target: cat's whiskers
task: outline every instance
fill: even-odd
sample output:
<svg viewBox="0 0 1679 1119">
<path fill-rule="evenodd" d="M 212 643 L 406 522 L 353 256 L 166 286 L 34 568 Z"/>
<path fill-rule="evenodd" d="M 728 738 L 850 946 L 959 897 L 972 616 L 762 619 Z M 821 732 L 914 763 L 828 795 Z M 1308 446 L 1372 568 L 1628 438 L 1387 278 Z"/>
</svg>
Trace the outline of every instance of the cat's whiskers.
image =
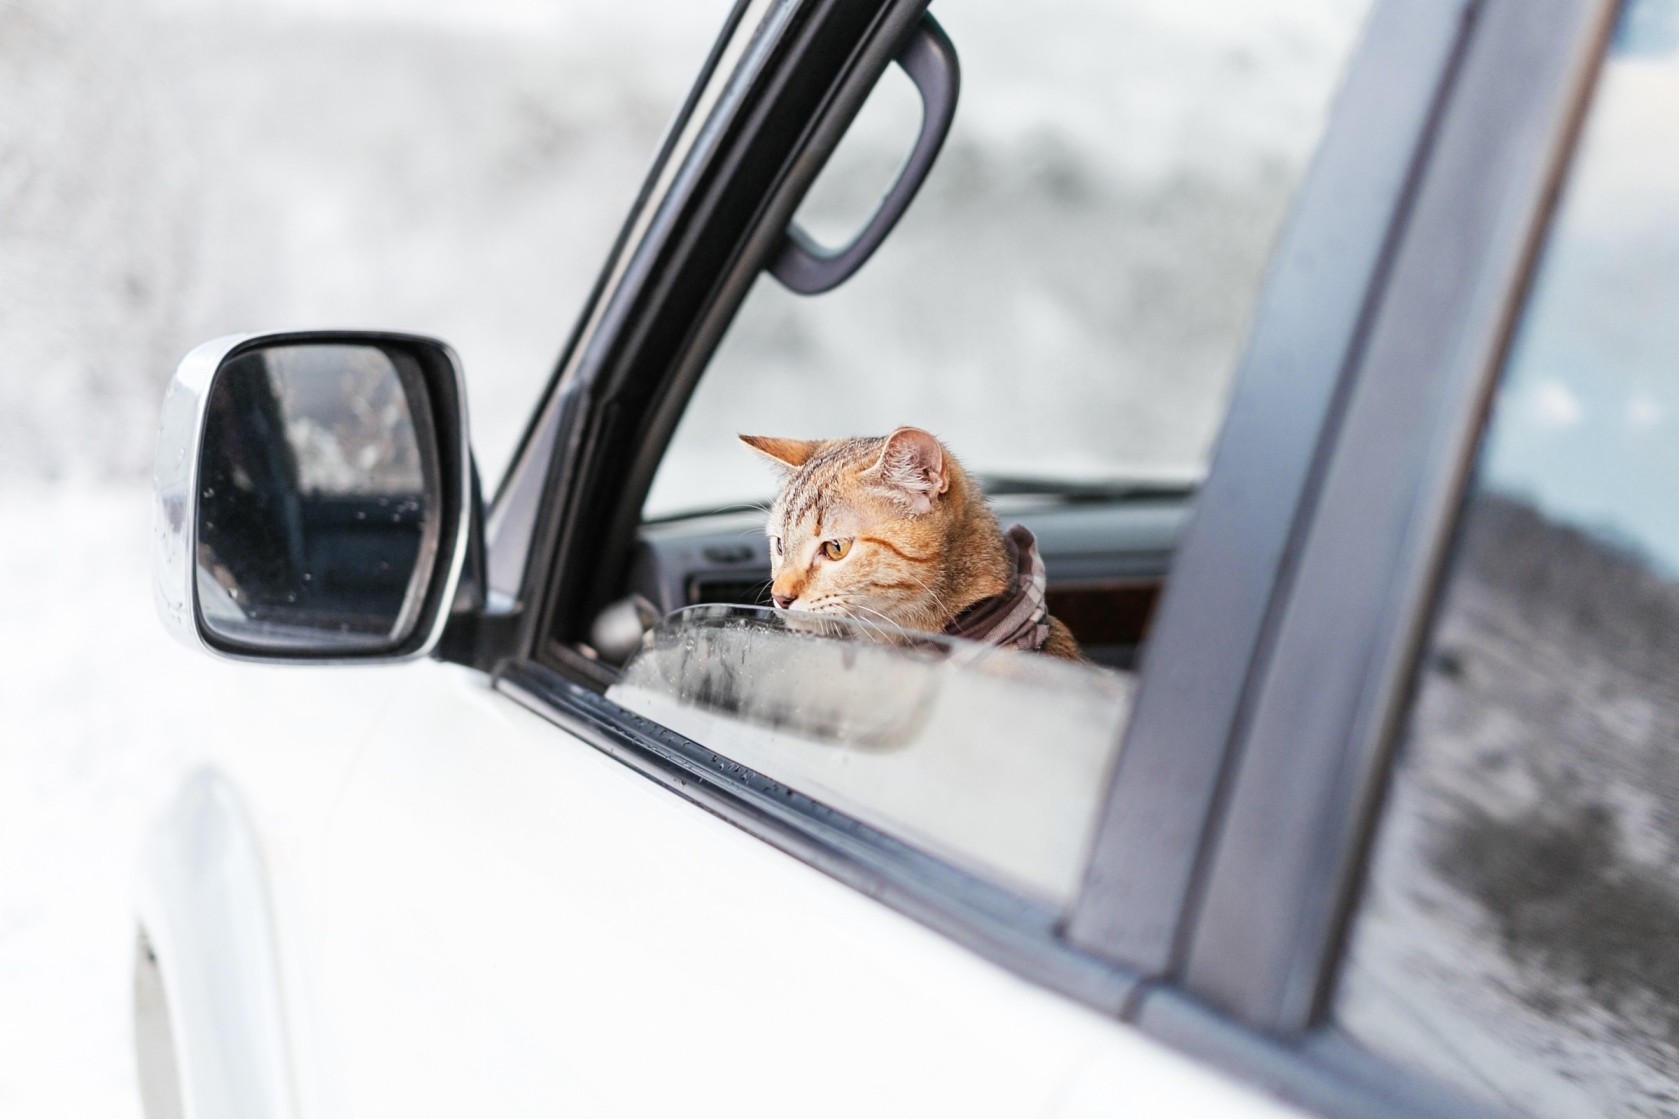
<svg viewBox="0 0 1679 1119">
<path fill-rule="evenodd" d="M 898 573 L 913 581 L 923 588 L 923 589 L 942 613 L 946 621 L 955 617 L 956 612 L 950 609 L 941 596 L 926 583 L 912 572 L 907 570 L 903 570 Z"/>
<path fill-rule="evenodd" d="M 883 623 L 895 629 L 903 628 L 899 623 L 880 611 L 862 604 L 848 601 L 846 605 L 851 609 L 860 610 L 877 618 Z"/>
<path fill-rule="evenodd" d="M 885 614 L 856 600 L 853 596 L 835 592 L 826 594 L 801 605 L 807 612 L 829 614 L 861 620 L 869 620 L 852 611 L 871 614 L 885 624 L 895 628 L 901 628 L 901 623 Z"/>
</svg>

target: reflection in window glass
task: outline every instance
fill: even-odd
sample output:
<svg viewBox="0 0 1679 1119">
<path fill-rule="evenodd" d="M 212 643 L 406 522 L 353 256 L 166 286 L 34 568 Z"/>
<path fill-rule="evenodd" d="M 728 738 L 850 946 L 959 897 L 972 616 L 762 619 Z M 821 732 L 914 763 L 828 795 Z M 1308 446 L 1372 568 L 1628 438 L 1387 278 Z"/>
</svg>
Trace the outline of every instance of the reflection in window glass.
<svg viewBox="0 0 1679 1119">
<path fill-rule="evenodd" d="M 1671 1115 L 1679 1110 L 1679 507 L 1679 133 L 1679 2 L 1636 0 L 1624 12 L 1494 410 L 1426 655 L 1336 1003 L 1336 1018 L 1370 1048 L 1428 1070 L 1484 1098 L 1541 1116 Z"/>
<path fill-rule="evenodd" d="M 677 613 L 656 627 L 608 698 L 762 774 L 955 863 L 1057 907 L 1072 901 L 1129 698 L 1129 677 L 1056 658 L 872 626 L 834 617 L 702 605 Z"/>
</svg>

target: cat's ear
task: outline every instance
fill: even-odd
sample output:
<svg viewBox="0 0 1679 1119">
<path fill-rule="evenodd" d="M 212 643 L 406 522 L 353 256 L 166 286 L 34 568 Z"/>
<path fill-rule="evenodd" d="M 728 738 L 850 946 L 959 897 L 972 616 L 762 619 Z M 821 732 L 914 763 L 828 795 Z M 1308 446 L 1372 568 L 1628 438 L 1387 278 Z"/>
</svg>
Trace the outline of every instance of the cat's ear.
<svg viewBox="0 0 1679 1119">
<path fill-rule="evenodd" d="M 884 488 L 914 513 L 923 514 L 931 511 L 936 498 L 948 490 L 950 482 L 949 469 L 944 449 L 935 437 L 920 428 L 900 427 L 887 436 L 876 463 L 861 473 L 867 483 Z"/>
<path fill-rule="evenodd" d="M 748 446 L 784 467 L 797 470 L 824 444 L 822 440 L 802 440 L 746 435 L 742 434 L 737 437 Z"/>
</svg>

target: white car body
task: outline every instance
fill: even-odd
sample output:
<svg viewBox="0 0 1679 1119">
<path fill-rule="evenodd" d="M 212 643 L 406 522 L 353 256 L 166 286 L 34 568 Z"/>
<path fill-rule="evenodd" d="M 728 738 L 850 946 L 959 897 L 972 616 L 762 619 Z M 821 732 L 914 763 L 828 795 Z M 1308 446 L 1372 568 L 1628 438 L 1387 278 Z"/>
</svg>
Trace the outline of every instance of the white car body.
<svg viewBox="0 0 1679 1119">
<path fill-rule="evenodd" d="M 255 673 L 251 698 L 222 695 L 223 747 L 158 823 L 144 858 L 139 919 L 161 960 L 186 1116 L 821 1114 L 1267 1117 L 1298 1113 L 1164 1047 L 1131 1027 L 1021 979 L 680 798 L 498 693 L 474 670 L 427 661 L 396 668 Z"/>
</svg>

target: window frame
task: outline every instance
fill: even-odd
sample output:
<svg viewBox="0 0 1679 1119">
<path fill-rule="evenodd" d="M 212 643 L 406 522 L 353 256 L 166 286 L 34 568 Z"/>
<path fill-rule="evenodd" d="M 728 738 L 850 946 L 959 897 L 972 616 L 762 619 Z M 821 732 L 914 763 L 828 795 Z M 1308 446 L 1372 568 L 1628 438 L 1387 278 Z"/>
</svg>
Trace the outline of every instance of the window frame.
<svg viewBox="0 0 1679 1119">
<path fill-rule="evenodd" d="M 1274 652 L 1298 574 L 1319 546 L 1314 538 L 1342 427 L 1355 417 L 1377 329 L 1399 283 L 1445 124 L 1474 110 L 1455 95 L 1478 52 L 1465 49 L 1482 7 L 1513 14 L 1523 0 L 1377 0 L 1367 18 L 1321 143 L 1274 252 L 1207 484 L 1169 582 L 1082 893 L 1066 920 L 767 780 L 605 700 L 601 670 L 568 646 L 621 565 L 651 476 L 677 418 L 728 322 L 769 259 L 822 160 L 809 154 L 835 145 L 927 0 L 740 0 L 669 134 L 516 456 L 489 518 L 492 611 L 478 627 L 474 658 L 509 696 L 695 803 L 1034 981 L 1213 1055 L 1231 1046 L 1193 1040 L 1234 1030 L 1247 1046 L 1254 1017 L 1210 1012 L 1207 1031 L 1183 1030 L 1163 997 L 1178 983 L 1203 998 L 1199 971 L 1184 966 L 1194 916 L 1204 908 L 1207 866 L 1232 833 L 1213 824 L 1244 805 L 1255 701 L 1273 685 Z M 771 44 L 748 16 L 786 19 L 787 36 Z M 731 79 L 728 66 L 760 49 L 760 68 L 748 79 Z M 1560 11 L 1606 6 L 1611 0 L 1545 0 Z"/>
<path fill-rule="evenodd" d="M 1618 14 L 1619 0 L 1482 0 L 1448 96 L 1439 108 L 1434 150 L 1416 185 L 1414 210 L 1390 252 L 1390 274 L 1372 304 L 1342 422 L 1324 448 L 1312 502 L 1297 531 L 1299 550 L 1255 659 L 1216 831 L 1205 851 L 1173 969 L 1139 996 L 1137 1022 L 1155 1035 L 1262 1081 L 1291 1099 L 1341 1115 L 1504 1115 L 1422 1072 L 1364 1051 L 1329 1019 L 1330 1003 L 1422 648 L 1490 407 Z"/>
</svg>

